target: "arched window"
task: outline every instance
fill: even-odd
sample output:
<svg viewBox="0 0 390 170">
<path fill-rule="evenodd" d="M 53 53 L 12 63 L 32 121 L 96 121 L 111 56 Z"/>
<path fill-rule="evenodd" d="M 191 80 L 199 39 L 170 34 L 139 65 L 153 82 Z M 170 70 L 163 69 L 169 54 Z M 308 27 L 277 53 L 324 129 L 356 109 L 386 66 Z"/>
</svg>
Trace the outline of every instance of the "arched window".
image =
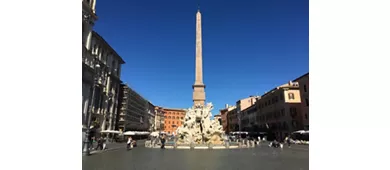
<svg viewBox="0 0 390 170">
<path fill-rule="evenodd" d="M 294 99 L 296 99 L 294 97 L 294 93 L 288 93 L 289 100 Z"/>
<path fill-rule="evenodd" d="M 97 55 L 98 51 L 98 45 L 96 44 L 94 44 L 93 51 L 92 51 L 94 55 Z"/>
</svg>

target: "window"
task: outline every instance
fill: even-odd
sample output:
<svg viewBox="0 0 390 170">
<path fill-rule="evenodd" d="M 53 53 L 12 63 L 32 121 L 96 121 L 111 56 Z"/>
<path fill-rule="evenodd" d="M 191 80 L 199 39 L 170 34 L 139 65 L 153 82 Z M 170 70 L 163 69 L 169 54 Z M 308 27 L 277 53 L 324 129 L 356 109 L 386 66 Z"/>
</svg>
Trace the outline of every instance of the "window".
<svg viewBox="0 0 390 170">
<path fill-rule="evenodd" d="M 284 130 L 288 130 L 288 126 L 286 122 L 283 122 L 283 126 Z"/>
<path fill-rule="evenodd" d="M 294 107 L 290 107 L 290 115 L 293 119 L 294 118 L 297 116 L 297 109 Z"/>
<path fill-rule="evenodd" d="M 179 119 L 178 115 L 177 117 L 176 115 L 176 119 Z"/>
<path fill-rule="evenodd" d="M 309 106 L 309 101 L 306 97 L 305 102 L 306 100 L 306 106 Z"/>
<path fill-rule="evenodd" d="M 181 120 L 183 120 L 183 117 L 181 117 Z"/>
<path fill-rule="evenodd" d="M 172 116 L 168 116 L 169 120 L 171 117 Z"/>
<path fill-rule="evenodd" d="M 307 92 L 307 89 L 306 84 L 302 87 L 304 88 L 304 92 Z"/>
<path fill-rule="evenodd" d="M 294 94 L 292 93 L 288 93 L 289 100 L 294 99 Z"/>
<path fill-rule="evenodd" d="M 297 127 L 297 121 L 293 120 L 292 121 L 292 127 L 295 127 L 293 128 Z"/>
<path fill-rule="evenodd" d="M 284 98 L 284 93 L 281 93 L 280 96 L 280 100 L 282 100 L 283 102 Z"/>
</svg>

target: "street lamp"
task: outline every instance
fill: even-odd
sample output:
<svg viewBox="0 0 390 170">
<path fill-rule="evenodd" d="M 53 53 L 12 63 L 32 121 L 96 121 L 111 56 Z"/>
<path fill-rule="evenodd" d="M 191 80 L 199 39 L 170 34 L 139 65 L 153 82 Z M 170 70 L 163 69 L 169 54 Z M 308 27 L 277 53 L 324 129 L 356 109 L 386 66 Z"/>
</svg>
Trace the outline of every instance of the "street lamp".
<svg viewBox="0 0 390 170">
<path fill-rule="evenodd" d="M 94 105 L 96 98 L 95 100 L 96 91 L 98 90 L 100 73 L 100 66 L 97 59 L 95 57 L 95 68 L 94 81 L 92 94 L 90 106 L 89 106 L 87 114 L 87 125 L 86 129 L 84 142 L 83 146 L 84 146 L 83 150 L 83 154 L 86 155 L 90 155 L 90 142 L 91 144 L 90 138 L 90 134 L 91 128 L 90 130 L 91 123 L 92 109 Z"/>
</svg>

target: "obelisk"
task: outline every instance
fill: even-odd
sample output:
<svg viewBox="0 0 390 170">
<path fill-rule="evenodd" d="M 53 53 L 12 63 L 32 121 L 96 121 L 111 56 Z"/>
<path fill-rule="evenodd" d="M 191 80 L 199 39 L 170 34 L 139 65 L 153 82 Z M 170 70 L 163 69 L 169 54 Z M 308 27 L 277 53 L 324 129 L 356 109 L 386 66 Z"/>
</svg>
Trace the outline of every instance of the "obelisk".
<svg viewBox="0 0 390 170">
<path fill-rule="evenodd" d="M 205 85 L 203 84 L 203 80 L 202 61 L 202 40 L 201 21 L 201 14 L 199 8 L 198 9 L 196 16 L 196 45 L 195 74 L 195 82 L 193 86 L 193 102 L 194 106 L 199 105 L 200 105 L 204 106 L 205 100 Z"/>
</svg>

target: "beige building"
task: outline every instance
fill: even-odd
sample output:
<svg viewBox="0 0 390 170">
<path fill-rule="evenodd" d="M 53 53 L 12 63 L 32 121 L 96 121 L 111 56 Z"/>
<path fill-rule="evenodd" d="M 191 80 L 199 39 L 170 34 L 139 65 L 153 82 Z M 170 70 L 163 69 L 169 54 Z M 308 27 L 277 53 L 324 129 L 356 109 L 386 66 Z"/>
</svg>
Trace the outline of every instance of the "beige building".
<svg viewBox="0 0 390 170">
<path fill-rule="evenodd" d="M 252 105 L 241 111 L 241 130 L 244 131 L 258 131 L 258 127 L 259 127 L 257 122 L 256 121 L 256 116 L 257 108 L 255 104 Z"/>
<path fill-rule="evenodd" d="M 247 123 L 242 120 L 246 119 L 245 120 L 249 119 L 244 116 L 247 115 L 243 113 L 243 111 L 251 106 L 253 106 L 260 97 L 258 96 L 248 96 L 250 97 L 239 100 L 236 102 L 237 114 L 238 118 L 237 116 L 238 121 L 239 131 L 243 130 L 243 128 L 247 125 L 242 123 Z"/>
<path fill-rule="evenodd" d="M 304 128 L 304 130 L 309 130 L 309 73 L 307 73 L 294 80 L 294 82 L 298 82 L 299 84 L 300 89 L 299 87 L 302 102 L 301 103 L 302 119 L 301 117 Z"/>
<path fill-rule="evenodd" d="M 228 111 L 227 113 L 228 125 L 228 131 L 226 132 L 230 132 L 239 131 L 239 124 L 237 112 L 237 108 L 235 106 L 233 109 Z"/>
<path fill-rule="evenodd" d="M 159 106 L 155 106 L 155 130 L 158 131 L 164 131 L 164 124 L 165 126 L 164 121 L 165 121 L 164 116 L 164 110 L 163 108 Z"/>
<path fill-rule="evenodd" d="M 229 133 L 230 132 L 229 125 L 230 127 L 229 117 L 228 115 L 229 111 L 230 111 L 236 108 L 236 106 L 230 106 L 227 104 L 226 104 L 224 109 L 220 109 L 221 120 L 223 128 L 223 131 L 224 129 L 225 133 Z"/>
<path fill-rule="evenodd" d="M 277 139 L 283 139 L 287 135 L 292 132 L 298 130 L 302 130 L 303 126 L 301 122 L 301 98 L 299 88 L 299 84 L 296 82 L 291 82 L 285 84 L 273 89 L 265 94 L 257 101 L 256 106 L 256 122 L 260 129 L 264 130 L 265 129 L 270 128 L 274 134 Z"/>
<path fill-rule="evenodd" d="M 149 101 L 148 100 L 147 116 L 147 121 L 148 119 L 147 124 L 148 130 L 149 132 L 153 132 L 155 129 L 155 114 L 156 114 L 155 110 L 155 106 Z"/>
</svg>

